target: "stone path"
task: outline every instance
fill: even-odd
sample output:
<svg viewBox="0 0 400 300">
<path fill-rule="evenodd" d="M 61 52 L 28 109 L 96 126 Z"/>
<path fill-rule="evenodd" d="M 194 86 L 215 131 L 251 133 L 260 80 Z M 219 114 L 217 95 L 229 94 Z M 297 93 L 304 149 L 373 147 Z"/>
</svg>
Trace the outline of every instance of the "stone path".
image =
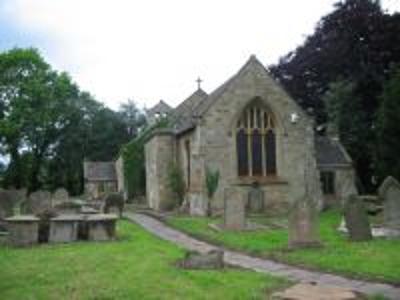
<svg viewBox="0 0 400 300">
<path fill-rule="evenodd" d="M 228 264 L 272 275 L 285 277 L 294 281 L 305 282 L 314 282 L 318 284 L 325 285 L 336 286 L 356 291 L 370 295 L 380 294 L 390 299 L 396 300 L 400 300 L 400 288 L 388 284 L 376 283 L 350 279 L 340 276 L 313 271 L 309 271 L 284 264 L 275 262 L 269 260 L 252 257 L 244 254 L 224 249 L 224 261 Z M 140 225 L 145 229 L 163 239 L 174 243 L 188 250 L 194 250 L 202 253 L 219 248 L 191 237 L 179 231 L 174 229 L 155 219 L 146 215 L 131 213 L 125 213 L 124 215 L 127 219 Z"/>
</svg>

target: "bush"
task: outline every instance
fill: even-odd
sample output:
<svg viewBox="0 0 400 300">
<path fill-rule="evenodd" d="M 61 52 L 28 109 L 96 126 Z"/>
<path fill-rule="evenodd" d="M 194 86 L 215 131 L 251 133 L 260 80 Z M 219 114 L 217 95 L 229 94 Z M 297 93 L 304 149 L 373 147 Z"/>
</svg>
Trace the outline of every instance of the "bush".
<svg viewBox="0 0 400 300">
<path fill-rule="evenodd" d="M 124 201 L 123 196 L 119 193 L 109 193 L 105 198 L 104 213 L 108 213 L 111 207 L 115 207 L 117 208 L 119 212 L 119 216 L 121 217 L 123 212 L 124 205 Z"/>
</svg>

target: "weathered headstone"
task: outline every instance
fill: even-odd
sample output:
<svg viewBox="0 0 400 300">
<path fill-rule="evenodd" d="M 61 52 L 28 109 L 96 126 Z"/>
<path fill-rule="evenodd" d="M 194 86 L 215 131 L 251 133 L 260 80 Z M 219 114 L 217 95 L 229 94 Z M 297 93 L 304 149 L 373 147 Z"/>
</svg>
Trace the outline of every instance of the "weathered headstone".
<svg viewBox="0 0 400 300">
<path fill-rule="evenodd" d="M 194 194 L 189 196 L 189 211 L 191 216 L 206 216 L 208 207 L 207 206 L 207 201 L 206 197 L 198 194 Z"/>
<path fill-rule="evenodd" d="M 52 205 L 55 206 L 59 204 L 64 202 L 68 202 L 69 200 L 69 195 L 67 191 L 63 188 L 58 188 L 52 195 Z"/>
<path fill-rule="evenodd" d="M 382 184 L 379 189 L 379 196 L 383 203 L 384 222 L 384 226 L 390 230 L 394 233 L 398 231 L 398 235 L 400 236 L 400 184 L 394 177 L 388 176 Z"/>
<path fill-rule="evenodd" d="M 318 225 L 318 212 L 317 208 L 310 198 L 305 197 L 300 199 L 293 204 L 290 210 L 289 215 L 289 248 L 316 247 L 321 245 L 319 238 Z"/>
<path fill-rule="evenodd" d="M 30 194 L 25 206 L 25 213 L 31 213 L 36 215 L 41 213 L 52 208 L 51 197 L 51 193 L 47 191 L 42 191 L 40 190 Z"/>
<path fill-rule="evenodd" d="M 39 218 L 29 215 L 31 216 L 25 215 L 27 216 L 17 216 L 11 217 L 6 219 L 7 224 L 7 228 L 9 232 L 9 240 L 12 245 L 17 246 L 26 246 L 38 243 L 39 239 Z"/>
<path fill-rule="evenodd" d="M 264 193 L 261 189 L 258 184 L 254 184 L 251 188 L 248 194 L 248 208 L 249 212 L 256 213 L 262 212 L 264 208 Z"/>
<path fill-rule="evenodd" d="M 245 202 L 244 196 L 240 188 L 234 187 L 230 187 L 225 189 L 224 194 L 224 227 L 227 229 L 237 230 L 241 230 L 245 228 L 246 224 L 245 215 Z"/>
<path fill-rule="evenodd" d="M 50 226 L 49 237 L 48 241 L 51 243 L 64 243 L 76 241 L 78 238 L 78 233 L 79 223 L 82 219 L 82 216 L 78 215 L 61 215 L 50 219 Z"/>
<path fill-rule="evenodd" d="M 0 189 L 0 220 L 7 217 L 12 216 L 14 213 L 14 208 L 21 202 L 26 198 L 26 191 L 25 189 L 15 190 L 16 189 L 4 190 Z"/>
<path fill-rule="evenodd" d="M 352 241 L 366 241 L 372 239 L 372 235 L 367 213 L 365 206 L 362 199 L 356 195 L 351 195 L 345 200 L 344 210 L 344 214 L 346 226 L 348 230 L 349 236 Z"/>
</svg>

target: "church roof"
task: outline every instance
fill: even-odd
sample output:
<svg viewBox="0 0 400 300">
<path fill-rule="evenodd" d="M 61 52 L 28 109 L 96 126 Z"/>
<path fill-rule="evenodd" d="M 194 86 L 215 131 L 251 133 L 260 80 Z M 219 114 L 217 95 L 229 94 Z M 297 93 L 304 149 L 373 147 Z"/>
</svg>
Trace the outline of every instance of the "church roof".
<svg viewBox="0 0 400 300">
<path fill-rule="evenodd" d="M 352 161 L 350 157 L 344 148 L 338 140 L 335 140 L 325 136 L 315 136 L 315 144 L 317 160 L 317 164 L 319 167 L 340 166 L 352 166 Z"/>
<path fill-rule="evenodd" d="M 93 162 L 85 161 L 84 164 L 84 179 L 90 181 L 117 181 L 115 166 L 114 162 Z"/>
<path fill-rule="evenodd" d="M 168 113 L 173 110 L 169 105 L 162 100 L 160 100 L 156 105 L 151 108 L 147 110 L 146 111 L 149 116 L 152 116 L 158 113 L 160 114 L 167 113 Z"/>
<path fill-rule="evenodd" d="M 199 89 L 190 96 L 175 109 L 173 113 L 173 127 L 176 134 L 180 134 L 194 128 L 196 126 L 196 122 L 199 117 L 202 117 L 215 102 L 235 81 L 238 77 L 250 68 L 257 67 L 265 68 L 257 58 L 253 54 L 246 63 L 237 73 L 216 89 L 211 94 L 207 95 L 203 90 Z"/>
<path fill-rule="evenodd" d="M 207 98 L 209 95 L 200 88 L 191 95 L 179 105 L 175 108 L 171 115 L 173 123 L 173 127 L 176 134 L 182 133 L 189 129 L 193 128 L 195 125 L 195 111 L 197 107 L 201 105 Z"/>
</svg>

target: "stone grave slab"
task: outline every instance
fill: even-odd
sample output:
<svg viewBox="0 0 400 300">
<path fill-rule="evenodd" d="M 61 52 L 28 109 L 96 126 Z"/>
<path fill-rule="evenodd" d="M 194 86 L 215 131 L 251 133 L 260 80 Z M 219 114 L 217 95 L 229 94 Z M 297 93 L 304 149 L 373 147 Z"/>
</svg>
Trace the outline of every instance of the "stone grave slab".
<svg viewBox="0 0 400 300">
<path fill-rule="evenodd" d="M 301 283 L 293 286 L 289 288 L 282 292 L 278 292 L 272 295 L 272 299 L 277 300 L 361 300 L 365 298 L 350 290 L 338 287 L 333 286 L 317 285 L 305 283 Z"/>
<path fill-rule="evenodd" d="M 31 215 L 18 215 L 5 219 L 7 224 L 7 228 L 9 233 L 9 240 L 11 245 L 18 246 L 27 246 L 39 243 L 38 242 L 39 236 L 39 224 L 40 220 L 36 217 Z"/>
<path fill-rule="evenodd" d="M 78 238 L 78 234 L 79 224 L 82 220 L 82 216 L 78 215 L 60 215 L 56 217 L 51 219 L 50 218 L 50 222 L 49 243 L 66 243 L 76 241 Z"/>
<path fill-rule="evenodd" d="M 88 240 L 95 241 L 105 241 L 114 240 L 116 237 L 116 223 L 118 216 L 114 214 L 95 214 L 91 215 L 86 215 L 84 218 L 84 223 L 86 223 L 88 232 Z"/>
</svg>

